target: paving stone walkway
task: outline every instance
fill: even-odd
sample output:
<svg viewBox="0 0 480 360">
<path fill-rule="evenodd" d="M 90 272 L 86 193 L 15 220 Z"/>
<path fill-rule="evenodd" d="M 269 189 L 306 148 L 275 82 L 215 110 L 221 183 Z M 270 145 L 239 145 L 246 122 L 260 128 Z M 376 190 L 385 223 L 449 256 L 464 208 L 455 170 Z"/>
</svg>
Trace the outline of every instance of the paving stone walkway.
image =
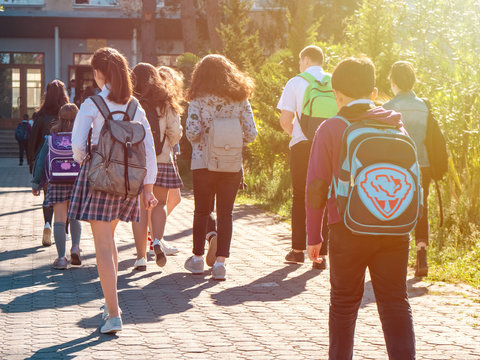
<svg viewBox="0 0 480 360">
<path fill-rule="evenodd" d="M 96 269 L 92 235 L 87 223 L 82 230 L 83 266 L 62 271 L 53 270 L 51 266 L 56 256 L 55 246 L 45 248 L 41 246 L 43 223 L 40 198 L 30 195 L 28 168 L 18 166 L 14 159 L 0 159 L 0 359 L 277 359 L 326 359 L 328 347 L 328 319 L 329 285 L 328 271 L 312 270 L 309 262 L 302 266 L 284 264 L 283 258 L 289 245 L 289 227 L 271 216 L 251 206 L 236 206 L 234 216 L 234 231 L 231 255 L 227 268 L 227 282 L 211 281 L 209 272 L 202 276 L 187 274 L 182 265 L 191 252 L 193 197 L 186 192 L 182 202 L 168 219 L 166 239 L 181 250 L 177 256 L 168 257 L 167 266 L 158 268 L 153 261 L 149 262 L 146 272 L 132 272 L 135 250 L 129 224 L 120 223 L 116 238 L 119 251 L 119 298 L 123 313 L 124 329 L 118 336 L 100 335 L 97 328 L 100 322 L 100 306 L 104 303 Z M 480 359 L 480 292 L 467 286 L 420 282 L 410 273 L 408 281 L 415 325 L 418 359 L 451 360 Z M 368 281 L 357 324 L 354 359 L 387 359 L 386 352 L 371 285 Z"/>
</svg>

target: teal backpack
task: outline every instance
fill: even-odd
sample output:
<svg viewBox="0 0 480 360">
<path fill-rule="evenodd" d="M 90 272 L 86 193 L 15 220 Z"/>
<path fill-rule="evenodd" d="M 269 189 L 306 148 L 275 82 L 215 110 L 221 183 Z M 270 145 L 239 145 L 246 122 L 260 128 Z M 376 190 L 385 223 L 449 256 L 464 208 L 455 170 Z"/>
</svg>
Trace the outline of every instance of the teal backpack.
<svg viewBox="0 0 480 360">
<path fill-rule="evenodd" d="M 334 96 L 331 84 L 331 75 L 325 74 L 322 80 L 318 80 L 311 74 L 307 72 L 304 72 L 297 75 L 298 76 L 309 82 L 309 84 L 304 94 L 302 108 L 302 112 L 298 119 L 303 133 L 309 141 L 313 140 L 315 133 L 318 127 L 323 121 L 336 115 L 338 111 L 335 96 Z"/>
<path fill-rule="evenodd" d="M 362 235 L 405 235 L 413 230 L 422 212 L 423 198 L 420 180 L 420 171 L 415 144 L 409 136 L 401 132 L 397 127 L 371 120 L 356 121 L 351 123 L 342 117 L 336 116 L 346 123 L 347 127 L 343 135 L 338 182 L 334 176 L 330 190 L 334 190 L 336 198 L 337 208 L 345 226 L 355 234 Z"/>
</svg>

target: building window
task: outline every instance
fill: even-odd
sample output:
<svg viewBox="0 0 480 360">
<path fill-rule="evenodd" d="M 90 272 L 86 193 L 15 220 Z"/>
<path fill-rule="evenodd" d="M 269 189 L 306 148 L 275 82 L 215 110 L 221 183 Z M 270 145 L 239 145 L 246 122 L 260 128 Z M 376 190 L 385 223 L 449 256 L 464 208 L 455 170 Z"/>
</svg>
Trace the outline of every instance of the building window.
<svg viewBox="0 0 480 360">
<path fill-rule="evenodd" d="M 90 66 L 91 64 L 91 60 L 93 56 L 93 54 L 89 53 L 74 53 L 74 65 L 86 65 Z"/>
<path fill-rule="evenodd" d="M 0 5 L 7 6 L 43 6 L 45 5 L 45 1 L 43 0 L 0 0 Z"/>
<path fill-rule="evenodd" d="M 159 66 L 163 66 L 176 67 L 177 65 L 177 59 L 179 55 L 157 55 L 157 65 Z"/>
<path fill-rule="evenodd" d="M 44 53 L 16 53 L 0 52 L 0 64 L 29 64 L 42 65 L 44 62 Z"/>
<path fill-rule="evenodd" d="M 74 6 L 88 6 L 107 7 L 117 7 L 119 4 L 118 0 L 74 0 Z"/>
</svg>

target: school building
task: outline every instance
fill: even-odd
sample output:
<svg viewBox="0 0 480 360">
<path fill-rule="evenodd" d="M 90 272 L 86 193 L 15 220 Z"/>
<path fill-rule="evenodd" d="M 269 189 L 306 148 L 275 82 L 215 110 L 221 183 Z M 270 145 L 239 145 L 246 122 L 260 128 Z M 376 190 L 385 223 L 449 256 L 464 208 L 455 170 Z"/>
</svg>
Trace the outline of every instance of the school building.
<svg viewBox="0 0 480 360">
<path fill-rule="evenodd" d="M 47 83 L 54 79 L 61 79 L 69 89 L 71 98 L 80 96 L 89 87 L 95 86 L 90 61 L 93 52 L 100 47 L 109 46 L 116 48 L 125 55 L 131 65 L 141 61 L 140 39 L 141 35 L 141 12 L 131 4 L 136 0 L 0 0 L 0 6 L 4 7 L 0 14 L 0 129 L 13 129 L 24 113 L 31 117 L 40 104 L 43 92 Z M 179 1 L 157 0 L 157 10 L 154 18 L 156 29 L 156 44 L 152 44 L 156 50 L 158 65 L 174 65 L 177 56 L 183 53 L 183 46 L 179 6 L 173 6 Z"/>
</svg>

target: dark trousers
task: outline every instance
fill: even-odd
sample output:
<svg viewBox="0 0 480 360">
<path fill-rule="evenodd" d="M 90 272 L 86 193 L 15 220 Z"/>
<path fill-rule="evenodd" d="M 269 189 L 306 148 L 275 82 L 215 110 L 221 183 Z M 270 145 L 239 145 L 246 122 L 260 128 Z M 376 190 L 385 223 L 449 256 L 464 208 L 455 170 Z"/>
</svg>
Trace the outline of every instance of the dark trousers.
<svg viewBox="0 0 480 360">
<path fill-rule="evenodd" d="M 43 188 L 44 198 L 44 200 L 42 206 L 44 221 L 45 225 L 47 222 L 51 225 L 54 223 L 52 222 L 53 216 L 53 206 L 47 206 L 46 204 L 46 200 L 48 184 L 45 184 Z"/>
<path fill-rule="evenodd" d="M 429 187 L 431 180 L 431 175 L 429 167 L 421 167 L 421 180 L 423 192 L 423 210 L 422 215 L 418 221 L 415 230 L 415 240 L 416 244 L 423 241 L 427 246 L 429 243 L 429 231 L 428 208 L 428 203 Z"/>
<path fill-rule="evenodd" d="M 18 141 L 19 149 L 19 164 L 23 166 L 23 162 L 24 154 L 27 155 L 28 141 L 29 140 L 20 140 L 22 141 Z"/>
<path fill-rule="evenodd" d="M 233 221 L 232 214 L 234 203 L 242 175 L 240 171 L 236 173 L 218 172 L 213 172 L 206 169 L 193 170 L 194 209 L 193 232 L 193 254 L 203 256 L 207 231 L 209 231 L 212 223 L 212 212 L 213 208 L 212 204 L 215 197 L 216 203 L 217 225 L 217 249 L 216 256 L 229 257 Z"/>
<path fill-rule="evenodd" d="M 290 148 L 290 166 L 293 198 L 292 199 L 291 219 L 292 225 L 292 248 L 296 250 L 306 250 L 306 222 L 305 195 L 306 181 L 311 144 L 311 141 L 301 141 Z M 324 230 L 322 234 L 324 240 L 320 254 L 326 256 L 328 245 L 328 229 L 326 225 L 327 214 L 326 211 L 323 222 L 324 226 Z"/>
<path fill-rule="evenodd" d="M 329 252 L 331 289 L 329 319 L 329 336 L 330 340 L 329 359 L 334 360 L 352 359 L 353 353 L 354 333 L 358 310 L 363 297 L 366 267 L 368 267 L 377 304 L 378 311 L 382 325 L 389 359 L 415 359 L 415 339 L 411 309 L 408 299 L 406 281 L 409 247 L 408 236 L 362 236 L 354 235 L 341 223 L 330 226 L 330 248 Z"/>
</svg>

